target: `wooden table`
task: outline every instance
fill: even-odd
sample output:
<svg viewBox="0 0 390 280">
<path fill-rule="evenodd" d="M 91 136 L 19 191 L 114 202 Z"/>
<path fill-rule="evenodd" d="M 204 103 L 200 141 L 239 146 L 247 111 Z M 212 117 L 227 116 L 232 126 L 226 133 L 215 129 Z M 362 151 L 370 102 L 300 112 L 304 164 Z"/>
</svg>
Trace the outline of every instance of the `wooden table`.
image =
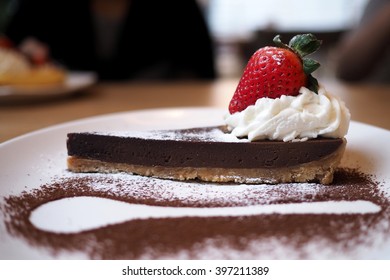
<svg viewBox="0 0 390 280">
<path fill-rule="evenodd" d="M 2 103 L 0 102 L 0 143 L 26 133 L 49 126 L 72 120 L 103 114 L 124 111 L 168 107 L 204 106 L 211 107 L 226 108 L 238 82 L 236 79 L 224 79 L 211 82 L 150 83 L 100 83 L 81 92 L 59 98 L 54 98 L 32 102 Z M 350 85 L 342 84 L 336 81 L 322 81 L 328 90 L 339 96 L 345 101 L 351 112 L 353 120 L 381 127 L 390 130 L 390 86 L 368 85 Z"/>
</svg>

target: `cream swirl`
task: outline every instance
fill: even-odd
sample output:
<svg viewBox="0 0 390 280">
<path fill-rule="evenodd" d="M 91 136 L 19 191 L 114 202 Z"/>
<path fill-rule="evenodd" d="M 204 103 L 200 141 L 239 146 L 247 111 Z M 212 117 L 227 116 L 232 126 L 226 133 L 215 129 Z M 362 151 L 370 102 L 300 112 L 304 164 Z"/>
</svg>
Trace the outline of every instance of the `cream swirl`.
<svg viewBox="0 0 390 280">
<path fill-rule="evenodd" d="M 231 133 L 238 137 L 248 137 L 249 142 L 264 139 L 290 141 L 305 141 L 310 138 L 316 138 L 320 136 L 332 138 L 340 138 L 345 136 L 348 131 L 350 119 L 350 113 L 343 101 L 327 92 L 322 86 L 317 94 L 302 86 L 299 96 L 282 96 L 276 99 L 266 98 L 258 99 L 254 105 L 248 106 L 245 110 L 231 114 L 225 115 L 225 123 L 232 129 Z"/>
<path fill-rule="evenodd" d="M 31 68 L 30 67 L 27 60 L 20 54 L 13 50 L 6 49 L 0 47 L 0 74 L 18 74 L 23 73 L 29 70 Z"/>
</svg>

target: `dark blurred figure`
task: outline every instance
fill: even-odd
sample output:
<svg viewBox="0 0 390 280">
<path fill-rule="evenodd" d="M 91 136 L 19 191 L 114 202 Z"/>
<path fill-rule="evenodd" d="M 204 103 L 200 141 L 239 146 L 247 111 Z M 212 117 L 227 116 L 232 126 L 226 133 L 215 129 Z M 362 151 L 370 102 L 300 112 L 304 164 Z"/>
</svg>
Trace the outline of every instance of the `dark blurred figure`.
<svg viewBox="0 0 390 280">
<path fill-rule="evenodd" d="M 337 50 L 336 74 L 338 78 L 348 81 L 357 81 L 361 80 L 384 83 L 390 83 L 390 0 L 370 0 L 363 15 L 361 23 L 356 29 L 351 31 L 341 42 Z"/>
<path fill-rule="evenodd" d="M 215 78 L 213 47 L 209 32 L 201 11 L 195 0 L 81 0 L 16 0 L 15 11 L 6 28 L 6 35 L 23 49 L 35 51 L 40 44 L 41 52 L 47 49 L 51 57 L 71 70 L 94 71 L 98 73 L 100 79 L 110 80 L 155 79 L 161 80 L 182 79 L 210 79 Z"/>
</svg>

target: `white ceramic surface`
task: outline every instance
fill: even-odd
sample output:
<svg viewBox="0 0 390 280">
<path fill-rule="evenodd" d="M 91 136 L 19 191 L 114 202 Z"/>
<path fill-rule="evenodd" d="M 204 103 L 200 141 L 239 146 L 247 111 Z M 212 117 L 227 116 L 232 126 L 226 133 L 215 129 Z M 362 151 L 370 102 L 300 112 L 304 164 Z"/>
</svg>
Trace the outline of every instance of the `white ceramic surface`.
<svg viewBox="0 0 390 280">
<path fill-rule="evenodd" d="M 112 114 L 89 118 L 54 126 L 24 135 L 0 144 L 0 199 L 12 195 L 17 195 L 24 191 L 35 189 L 43 184 L 51 182 L 55 176 L 63 176 L 66 172 L 66 136 L 68 132 L 87 131 L 135 130 L 163 129 L 218 125 L 223 123 L 224 110 L 212 108 L 166 108 L 168 109 L 145 110 Z M 346 152 L 341 164 L 347 167 L 358 168 L 364 172 L 375 175 L 377 180 L 383 182 L 381 188 L 390 196 L 390 135 L 390 131 L 352 121 L 347 138 L 348 143 Z M 0 217 L 0 259 L 51 259 L 53 255 L 41 248 L 30 246 L 23 240 L 10 236 L 5 228 L 3 217 Z M 374 248 L 368 257 L 375 258 L 390 258 L 390 245 L 379 248 Z M 70 253 L 63 255 L 57 255 L 58 258 L 75 258 L 79 259 L 86 257 L 81 253 Z"/>
</svg>

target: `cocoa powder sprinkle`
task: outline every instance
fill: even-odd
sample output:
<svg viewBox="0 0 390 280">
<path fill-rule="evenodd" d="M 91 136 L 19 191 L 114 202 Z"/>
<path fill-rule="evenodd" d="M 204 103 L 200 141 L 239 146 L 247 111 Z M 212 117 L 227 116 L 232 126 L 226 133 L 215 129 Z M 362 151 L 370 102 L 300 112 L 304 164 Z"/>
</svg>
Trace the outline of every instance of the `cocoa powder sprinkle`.
<svg viewBox="0 0 390 280">
<path fill-rule="evenodd" d="M 196 259 L 254 259 L 269 258 L 281 259 L 344 258 L 364 258 L 364 251 L 379 245 L 378 242 L 386 242 L 390 236 L 389 220 L 390 214 L 390 202 L 388 197 L 381 192 L 381 183 L 374 178 L 355 169 L 339 169 L 335 174 L 334 184 L 327 186 L 316 184 L 294 184 L 266 185 L 254 188 L 240 186 L 240 191 L 234 192 L 234 184 L 227 197 L 218 197 L 210 194 L 213 188 L 219 188 L 218 184 L 213 185 L 197 182 L 175 182 L 132 176 L 124 177 L 113 175 L 94 175 L 64 176 L 33 190 L 4 198 L 1 206 L 7 231 L 10 235 L 27 241 L 30 246 L 47 250 L 55 257 L 62 252 L 84 253 L 90 259 L 152 259 L 173 258 Z M 211 217 L 205 218 L 193 217 L 134 220 L 73 234 L 61 234 L 43 231 L 35 227 L 29 220 L 31 212 L 39 206 L 58 199 L 78 196 L 89 196 L 107 198 L 132 203 L 152 205 L 182 207 L 219 207 L 300 202 L 353 200 L 367 200 L 379 205 L 382 210 L 374 214 L 327 214 L 283 215 L 279 214 L 235 217 Z M 184 193 L 179 194 L 172 189 L 165 187 L 170 184 L 179 184 Z"/>
</svg>

